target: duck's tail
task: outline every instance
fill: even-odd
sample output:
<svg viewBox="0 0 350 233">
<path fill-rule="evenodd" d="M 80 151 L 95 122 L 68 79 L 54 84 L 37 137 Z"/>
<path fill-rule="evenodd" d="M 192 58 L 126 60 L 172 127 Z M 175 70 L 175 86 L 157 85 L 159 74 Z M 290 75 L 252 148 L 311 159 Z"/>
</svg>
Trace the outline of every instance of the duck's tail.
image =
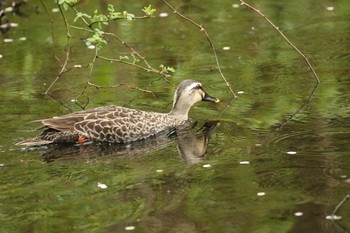
<svg viewBox="0 0 350 233">
<path fill-rule="evenodd" d="M 47 145 L 53 143 L 53 141 L 48 140 L 44 140 L 40 138 L 36 137 L 34 138 L 30 138 L 19 142 L 14 145 L 19 146 L 23 146 L 27 147 L 38 146 L 42 146 Z"/>
</svg>

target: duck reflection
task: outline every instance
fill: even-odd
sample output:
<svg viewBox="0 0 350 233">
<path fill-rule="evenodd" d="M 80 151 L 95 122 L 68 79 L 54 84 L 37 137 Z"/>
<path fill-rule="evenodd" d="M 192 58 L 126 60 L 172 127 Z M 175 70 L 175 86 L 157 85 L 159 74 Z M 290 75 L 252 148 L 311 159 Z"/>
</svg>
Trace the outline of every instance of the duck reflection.
<svg viewBox="0 0 350 233">
<path fill-rule="evenodd" d="M 203 160 L 211 134 L 219 124 L 219 121 L 209 121 L 204 123 L 201 127 L 198 127 L 198 122 L 190 122 L 146 140 L 125 144 L 86 143 L 72 146 L 51 145 L 43 152 L 44 161 L 48 162 L 52 162 L 56 160 L 66 160 L 88 158 L 94 158 L 102 156 L 116 156 L 120 159 L 125 159 L 143 156 L 172 145 L 176 145 L 177 150 L 181 159 L 188 164 L 192 164 L 197 163 Z"/>
</svg>

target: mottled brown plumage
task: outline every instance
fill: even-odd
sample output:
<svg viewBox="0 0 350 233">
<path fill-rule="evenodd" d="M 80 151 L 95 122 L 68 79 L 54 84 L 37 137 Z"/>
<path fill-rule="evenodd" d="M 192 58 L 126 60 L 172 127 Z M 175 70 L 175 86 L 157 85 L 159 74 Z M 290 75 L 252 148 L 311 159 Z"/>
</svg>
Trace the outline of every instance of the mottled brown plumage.
<svg viewBox="0 0 350 233">
<path fill-rule="evenodd" d="M 96 108 L 77 112 L 57 117 L 36 121 L 41 123 L 44 131 L 36 137 L 18 143 L 15 145 L 26 146 L 36 146 L 54 143 L 75 143 L 82 140 L 87 140 L 103 142 L 111 142 L 120 143 L 136 141 L 146 138 L 168 129 L 184 124 L 188 119 L 188 113 L 191 107 L 197 102 L 202 100 L 214 102 L 219 102 L 218 99 L 207 95 L 199 82 L 192 80 L 183 80 L 175 92 L 172 110 L 168 113 L 149 112 L 117 106 L 109 106 Z"/>
</svg>

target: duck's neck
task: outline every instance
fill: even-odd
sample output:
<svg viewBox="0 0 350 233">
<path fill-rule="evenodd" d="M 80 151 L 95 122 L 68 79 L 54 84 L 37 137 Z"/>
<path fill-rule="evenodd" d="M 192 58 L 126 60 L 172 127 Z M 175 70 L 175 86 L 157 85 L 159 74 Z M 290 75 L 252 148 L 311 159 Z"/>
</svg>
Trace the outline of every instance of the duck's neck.
<svg viewBox="0 0 350 233">
<path fill-rule="evenodd" d="M 168 113 L 171 115 L 176 115 L 181 116 L 187 120 L 188 119 L 188 115 L 189 111 L 192 106 L 191 104 L 185 101 L 181 101 L 181 99 L 177 99 L 179 100 L 175 100 L 172 108 L 170 112 Z"/>
</svg>

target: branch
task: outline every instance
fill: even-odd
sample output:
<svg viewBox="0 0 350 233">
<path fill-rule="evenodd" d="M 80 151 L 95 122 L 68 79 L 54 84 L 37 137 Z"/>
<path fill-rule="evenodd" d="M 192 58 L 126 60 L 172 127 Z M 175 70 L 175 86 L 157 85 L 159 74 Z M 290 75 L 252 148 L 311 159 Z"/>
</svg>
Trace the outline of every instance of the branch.
<svg viewBox="0 0 350 233">
<path fill-rule="evenodd" d="M 319 82 L 320 84 L 320 80 L 313 67 L 306 56 L 289 40 L 275 24 L 262 13 L 257 9 L 250 5 L 246 3 L 242 0 L 240 0 L 241 4 L 242 5 L 255 12 L 266 20 L 282 37 L 298 54 L 302 57 L 310 69 L 318 84 Z"/>
<path fill-rule="evenodd" d="M 61 5 L 60 5 L 57 3 L 58 6 L 61 14 L 64 20 L 64 21 L 66 28 L 66 37 L 67 35 L 66 48 L 67 48 L 66 57 L 61 69 L 59 73 L 56 77 L 55 79 L 50 85 L 44 93 L 47 95 L 50 90 L 55 84 L 58 81 L 62 74 L 66 72 L 66 67 L 68 63 L 70 55 L 70 40 L 71 36 L 69 30 L 69 25 L 66 17 L 62 9 Z"/>
<path fill-rule="evenodd" d="M 175 14 L 189 22 L 197 27 L 204 33 L 211 48 L 213 55 L 215 59 L 216 64 L 220 75 L 226 84 L 227 88 L 228 87 L 234 98 L 238 98 L 237 97 L 235 93 L 231 87 L 229 82 L 227 80 L 222 72 L 221 68 L 216 51 L 212 42 L 209 36 L 209 35 L 203 26 L 202 26 L 191 19 L 185 16 L 180 13 L 171 5 L 165 0 L 163 0 L 163 1 L 170 9 L 174 11 L 174 15 Z"/>
</svg>

